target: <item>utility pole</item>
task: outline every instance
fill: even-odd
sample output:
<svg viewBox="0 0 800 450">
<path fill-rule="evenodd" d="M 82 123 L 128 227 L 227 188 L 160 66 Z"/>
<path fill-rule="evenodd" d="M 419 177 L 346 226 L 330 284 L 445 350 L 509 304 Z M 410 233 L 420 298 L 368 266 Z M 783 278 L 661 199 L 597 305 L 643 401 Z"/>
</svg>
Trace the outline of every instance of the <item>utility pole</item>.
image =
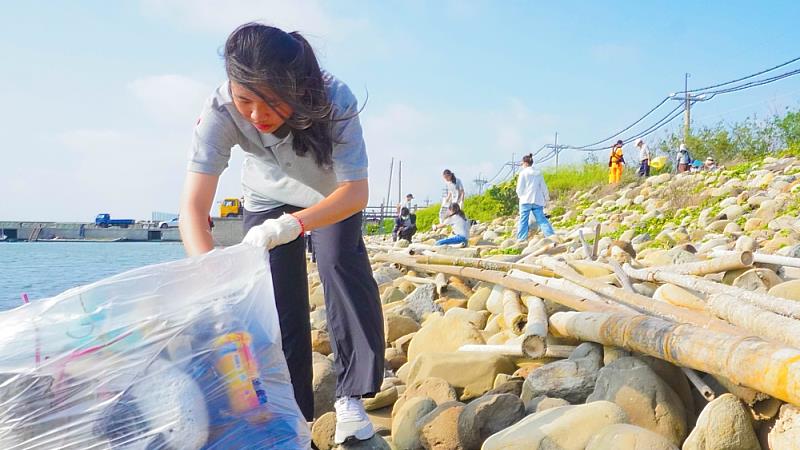
<svg viewBox="0 0 800 450">
<path fill-rule="evenodd" d="M 481 174 L 479 173 L 477 178 L 473 180 L 478 190 L 478 195 L 481 195 L 483 187 L 488 183 L 488 180 L 481 178 Z"/>
<path fill-rule="evenodd" d="M 684 97 L 682 97 L 675 93 L 670 94 L 669 97 L 673 100 L 684 101 L 684 128 L 683 143 L 688 145 L 688 139 L 690 135 L 690 113 L 691 105 L 696 102 L 710 100 L 714 95 L 698 94 L 693 94 L 688 91 L 688 78 L 692 75 L 689 73 L 685 73 Z"/>
<path fill-rule="evenodd" d="M 556 131 L 555 133 L 554 147 L 555 155 L 555 163 L 556 171 L 558 170 L 558 166 L 559 156 L 560 150 L 558 146 L 558 134 Z"/>
<path fill-rule="evenodd" d="M 398 204 L 402 204 L 401 190 L 402 192 L 402 160 L 399 160 L 398 173 Z"/>
<path fill-rule="evenodd" d="M 391 211 L 390 203 L 392 178 L 393 172 L 393 167 L 394 159 L 392 156 L 390 164 L 390 170 L 388 182 L 388 188 L 387 192 L 386 203 L 385 204 L 388 210 Z M 383 209 L 381 212 L 381 220 L 384 218 Z"/>
<path fill-rule="evenodd" d="M 689 73 L 685 73 L 685 86 L 684 95 L 685 107 L 684 130 L 684 144 L 688 145 L 687 143 L 690 132 L 690 110 L 691 104 L 690 97 L 688 91 L 688 79 L 690 75 Z"/>
</svg>

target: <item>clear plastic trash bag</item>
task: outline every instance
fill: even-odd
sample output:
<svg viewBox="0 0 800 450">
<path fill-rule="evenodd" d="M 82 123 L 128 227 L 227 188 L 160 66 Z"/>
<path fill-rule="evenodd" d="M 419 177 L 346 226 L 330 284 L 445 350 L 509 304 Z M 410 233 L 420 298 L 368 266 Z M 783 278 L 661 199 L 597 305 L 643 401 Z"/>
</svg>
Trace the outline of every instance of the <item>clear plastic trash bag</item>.
<svg viewBox="0 0 800 450">
<path fill-rule="evenodd" d="M 293 449 L 310 447 L 310 430 L 296 403 L 282 350 L 278 320 L 267 258 L 263 250 L 240 244 L 199 257 L 140 268 L 0 313 L 0 449 L 105 449 L 140 450 L 249 449 Z"/>
</svg>

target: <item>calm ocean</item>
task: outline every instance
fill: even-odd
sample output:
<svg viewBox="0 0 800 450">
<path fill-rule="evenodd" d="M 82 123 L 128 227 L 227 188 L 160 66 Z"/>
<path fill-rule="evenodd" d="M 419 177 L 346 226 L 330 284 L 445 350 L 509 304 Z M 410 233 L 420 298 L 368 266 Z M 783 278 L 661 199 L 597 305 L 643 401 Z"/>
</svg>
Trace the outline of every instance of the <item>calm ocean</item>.
<svg viewBox="0 0 800 450">
<path fill-rule="evenodd" d="M 21 304 L 21 294 L 26 292 L 32 301 L 53 296 L 71 288 L 89 283 L 132 269 L 152 264 L 180 259 L 186 256 L 181 243 L 93 243 L 17 242 L 15 243 L 0 243 L 0 311 L 15 307 Z"/>
</svg>

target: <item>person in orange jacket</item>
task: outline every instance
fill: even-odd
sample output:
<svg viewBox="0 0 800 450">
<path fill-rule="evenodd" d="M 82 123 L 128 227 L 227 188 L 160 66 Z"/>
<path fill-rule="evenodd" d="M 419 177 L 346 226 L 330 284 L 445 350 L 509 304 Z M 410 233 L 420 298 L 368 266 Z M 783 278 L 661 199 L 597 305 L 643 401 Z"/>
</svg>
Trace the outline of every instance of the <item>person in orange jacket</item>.
<svg viewBox="0 0 800 450">
<path fill-rule="evenodd" d="M 609 165 L 609 184 L 614 184 L 620 181 L 625 162 L 622 149 L 623 145 L 623 141 L 619 139 L 613 147 L 612 147 L 608 165 Z"/>
</svg>

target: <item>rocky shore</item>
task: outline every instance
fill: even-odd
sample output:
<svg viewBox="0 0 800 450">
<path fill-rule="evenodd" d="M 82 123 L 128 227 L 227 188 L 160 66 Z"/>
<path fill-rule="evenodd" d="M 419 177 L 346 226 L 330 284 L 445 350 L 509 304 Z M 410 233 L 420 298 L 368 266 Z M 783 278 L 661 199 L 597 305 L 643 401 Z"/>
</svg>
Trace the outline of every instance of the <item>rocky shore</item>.
<svg viewBox="0 0 800 450">
<path fill-rule="evenodd" d="M 621 186 L 601 186 L 563 198 L 550 208 L 557 236 L 544 239 L 539 232 L 522 244 L 513 239 L 516 217 L 507 217 L 473 225 L 468 248 L 434 247 L 435 233 L 419 233 L 413 242 L 367 239 L 384 310 L 386 377 L 380 394 L 364 402 L 380 432 L 373 439 L 340 448 L 399 449 L 526 449 L 599 450 L 800 449 L 800 189 L 800 159 L 772 158 L 727 170 L 676 175 L 664 174 Z M 333 448 L 335 377 L 326 326 L 322 287 L 311 266 L 310 274 L 317 421 L 313 424 L 314 445 L 321 450 Z"/>
</svg>

